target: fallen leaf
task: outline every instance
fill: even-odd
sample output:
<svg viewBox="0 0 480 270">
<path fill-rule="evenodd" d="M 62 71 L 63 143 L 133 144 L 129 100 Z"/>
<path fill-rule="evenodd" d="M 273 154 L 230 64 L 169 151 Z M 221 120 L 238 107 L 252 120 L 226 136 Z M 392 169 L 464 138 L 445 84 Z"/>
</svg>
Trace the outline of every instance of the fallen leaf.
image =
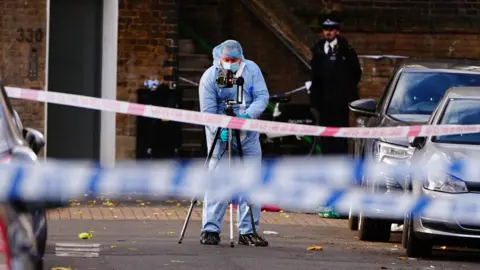
<svg viewBox="0 0 480 270">
<path fill-rule="evenodd" d="M 169 232 L 166 234 L 171 234 L 172 235 L 176 233 L 174 232 Z"/>
<path fill-rule="evenodd" d="M 177 207 L 180 207 L 182 205 L 179 203 L 177 203 Z"/>
<path fill-rule="evenodd" d="M 171 213 L 167 213 L 167 216 L 171 216 L 172 214 Z"/>
<path fill-rule="evenodd" d="M 83 215 L 83 212 L 81 211 L 77 211 L 73 213 L 76 215 Z"/>
<path fill-rule="evenodd" d="M 136 248 L 128 248 L 128 250 L 132 251 L 136 251 L 138 249 Z"/>
<path fill-rule="evenodd" d="M 72 270 L 72 268 L 70 267 L 55 267 L 51 268 L 51 270 Z"/>
<path fill-rule="evenodd" d="M 408 257 L 403 256 L 399 256 L 398 259 L 403 260 L 408 260 Z"/>
<path fill-rule="evenodd" d="M 174 260 L 171 260 L 172 263 L 181 263 L 185 261 Z"/>
<path fill-rule="evenodd" d="M 85 233 L 80 233 L 78 236 L 78 238 L 84 240 L 89 239 L 93 237 L 92 234 L 84 232 Z"/>
<path fill-rule="evenodd" d="M 142 203 L 139 204 L 142 206 L 144 206 L 146 204 L 142 202 Z"/>
<path fill-rule="evenodd" d="M 310 246 L 306 249 L 309 251 L 323 251 L 323 248 L 319 246 Z"/>
<path fill-rule="evenodd" d="M 116 248 L 116 245 L 112 245 L 111 248 Z"/>
<path fill-rule="evenodd" d="M 278 222 L 278 218 L 274 218 L 272 219 L 276 222 Z"/>
</svg>

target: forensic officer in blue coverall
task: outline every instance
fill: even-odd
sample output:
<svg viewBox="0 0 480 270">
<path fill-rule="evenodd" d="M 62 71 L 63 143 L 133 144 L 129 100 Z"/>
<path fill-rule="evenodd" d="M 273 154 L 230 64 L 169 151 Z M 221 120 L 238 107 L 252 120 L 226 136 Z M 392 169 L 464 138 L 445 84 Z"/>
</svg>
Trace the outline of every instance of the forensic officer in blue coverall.
<svg viewBox="0 0 480 270">
<path fill-rule="evenodd" d="M 242 48 L 239 42 L 232 40 L 227 40 L 213 49 L 213 65 L 204 72 L 200 81 L 199 92 L 200 108 L 202 112 L 217 114 L 224 114 L 225 100 L 236 100 L 237 85 L 230 88 L 219 88 L 216 82 L 219 71 L 223 69 L 228 69 L 238 76 L 240 72 L 244 80 L 244 103 L 233 106 L 236 117 L 255 119 L 259 118 L 268 105 L 269 95 L 267 87 L 261 71 L 257 64 L 244 58 Z M 219 244 L 221 228 L 228 203 L 224 201 L 211 201 L 206 193 L 204 200 L 202 223 L 201 244 L 214 245 Z M 247 201 L 241 196 L 237 198 L 239 212 L 238 219 L 239 245 L 262 246 L 268 246 L 268 242 L 260 236 L 253 233 L 252 223 L 250 217 Z M 260 163 L 262 158 L 261 146 L 258 132 L 246 131 L 240 131 L 241 142 L 244 157 L 250 160 L 255 159 Z M 222 128 L 220 138 L 216 144 L 209 168 L 212 169 L 219 163 L 228 140 L 228 131 Z M 206 126 L 207 149 L 211 149 L 217 127 L 213 126 Z M 261 206 L 252 206 L 256 229 L 258 231 L 261 210 Z M 233 149 L 235 154 L 236 143 L 234 139 Z M 229 159 L 227 154 L 222 161 Z"/>
</svg>

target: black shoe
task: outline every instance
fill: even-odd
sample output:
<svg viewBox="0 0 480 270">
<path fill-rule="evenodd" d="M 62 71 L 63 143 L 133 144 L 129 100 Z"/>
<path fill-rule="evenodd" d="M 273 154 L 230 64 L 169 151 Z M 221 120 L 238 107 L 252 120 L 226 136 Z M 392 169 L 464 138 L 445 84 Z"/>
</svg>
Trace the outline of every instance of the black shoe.
<svg viewBox="0 0 480 270">
<path fill-rule="evenodd" d="M 244 235 L 240 235 L 239 237 L 238 244 L 240 245 L 259 246 L 264 247 L 268 246 L 269 243 L 263 238 L 257 234 L 246 234 Z"/>
<path fill-rule="evenodd" d="M 213 232 L 202 232 L 201 236 L 200 243 L 206 245 L 218 245 L 220 242 L 220 238 L 219 233 Z"/>
</svg>

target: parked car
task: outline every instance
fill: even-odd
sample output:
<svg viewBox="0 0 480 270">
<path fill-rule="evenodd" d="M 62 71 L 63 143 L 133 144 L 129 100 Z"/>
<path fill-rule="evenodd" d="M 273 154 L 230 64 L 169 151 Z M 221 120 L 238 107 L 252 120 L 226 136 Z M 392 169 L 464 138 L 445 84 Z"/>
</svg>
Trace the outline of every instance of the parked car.
<svg viewBox="0 0 480 270">
<path fill-rule="evenodd" d="M 46 212 L 49 207 L 58 207 L 62 205 L 55 202 L 40 201 L 38 202 L 26 202 L 19 199 L 15 199 L 10 202 L 0 202 L 0 266 L 3 269 L 18 269 L 39 270 L 43 269 L 43 257 L 46 249 L 47 233 L 47 223 Z M 0 82 L 0 161 L 3 164 L 12 162 L 31 163 L 37 162 L 37 156 L 44 146 L 45 142 L 42 134 L 36 130 L 31 128 L 24 128 L 18 114 L 13 110 L 8 97 L 1 81 Z"/>
<path fill-rule="evenodd" d="M 456 60 L 423 60 L 407 59 L 397 65 L 378 103 L 372 99 L 363 99 L 355 101 L 349 104 L 349 109 L 358 115 L 357 126 L 362 127 L 390 127 L 403 125 L 425 124 L 428 120 L 447 90 L 452 87 L 459 86 L 480 86 L 480 62 Z M 408 146 L 408 139 L 398 139 L 377 138 L 373 139 L 357 139 L 354 143 L 354 157 L 371 162 L 382 163 L 386 166 L 391 165 L 407 164 L 413 152 Z M 381 209 L 374 209 L 377 215 L 369 217 L 362 214 L 361 209 L 355 209 L 352 205 L 349 216 L 349 225 L 350 229 L 359 231 L 359 239 L 366 241 L 389 241 L 392 223 L 402 224 L 404 220 L 393 220 L 389 217 L 389 213 Z M 360 179 L 363 187 L 371 193 L 387 193 L 404 192 L 404 186 L 406 175 L 384 173 L 375 177 L 364 177 Z"/>
<path fill-rule="evenodd" d="M 406 193 L 410 193 L 416 196 L 424 196 L 439 199 L 454 199 L 466 202 L 480 202 L 480 179 L 465 179 L 465 176 L 454 171 L 445 173 L 435 164 L 449 165 L 453 161 L 464 158 L 477 157 L 480 152 L 480 133 L 473 134 L 462 134 L 424 137 L 417 137 L 410 141 L 410 145 L 414 151 L 412 162 L 417 164 L 421 161 L 431 166 L 426 166 L 420 171 L 412 170 L 411 178 L 406 184 Z M 480 248 L 480 225 L 460 218 L 461 213 L 450 217 L 440 217 L 425 213 L 417 214 L 407 213 L 404 220 L 403 244 L 406 249 L 407 255 L 411 257 L 421 257 L 431 255 L 433 244 L 439 244 L 453 246 L 470 246 Z M 480 87 L 472 87 L 470 88 L 453 88 L 449 90 L 429 121 L 430 125 L 450 124 L 455 125 L 480 125 Z M 436 170 L 431 170 L 433 165 Z"/>
</svg>

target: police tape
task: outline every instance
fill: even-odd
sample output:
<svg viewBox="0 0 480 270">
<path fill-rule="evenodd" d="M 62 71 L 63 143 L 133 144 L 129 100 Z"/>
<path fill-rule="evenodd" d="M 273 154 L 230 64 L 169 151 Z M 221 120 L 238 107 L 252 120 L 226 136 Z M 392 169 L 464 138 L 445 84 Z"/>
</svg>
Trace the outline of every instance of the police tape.
<svg viewBox="0 0 480 270">
<path fill-rule="evenodd" d="M 343 159 L 305 159 L 286 158 L 266 161 L 261 164 L 254 160 L 247 159 L 242 163 L 232 167 L 228 166 L 228 162 L 223 163 L 214 171 L 206 171 L 203 161 L 128 162 L 118 163 L 115 168 L 103 168 L 91 163 L 86 163 L 63 161 L 50 161 L 40 164 L 23 164 L 13 163 L 0 165 L 0 201 L 15 199 L 25 201 L 66 201 L 74 199 L 83 199 L 87 196 L 103 196 L 112 200 L 124 199 L 125 194 L 145 198 L 161 198 L 161 196 L 176 196 L 180 198 L 189 198 L 194 196 L 200 199 L 205 195 L 209 196 L 209 200 L 220 200 L 229 201 L 232 197 L 241 196 L 256 205 L 276 205 L 286 210 L 314 212 L 320 206 L 332 207 L 337 211 L 345 214 L 350 211 L 371 217 L 387 217 L 393 219 L 402 219 L 405 214 L 412 214 L 439 220 L 469 223 L 480 223 L 480 193 L 461 191 L 457 194 L 431 190 L 422 193 L 417 190 L 412 192 L 400 192 L 390 191 L 376 192 L 362 187 L 357 179 L 365 175 L 374 174 L 380 177 L 385 177 L 384 165 L 377 167 L 372 164 L 359 161 Z M 443 167 L 445 173 L 459 173 L 480 179 L 480 169 L 476 162 L 459 161 Z M 388 166 L 387 171 L 408 175 L 409 171 L 406 166 Z M 439 172 L 438 164 L 431 163 L 413 168 L 411 172 L 428 169 Z"/>
<path fill-rule="evenodd" d="M 432 126 L 424 125 L 389 127 L 362 128 L 348 127 L 327 127 L 287 123 L 261 120 L 247 119 L 180 109 L 146 105 L 121 101 L 70 94 L 47 91 L 42 91 L 10 87 L 5 87 L 9 97 L 76 107 L 140 116 L 192 124 L 207 126 L 215 126 L 219 127 L 252 131 L 263 133 L 273 133 L 289 135 L 306 136 L 319 136 L 353 138 L 399 138 L 423 136 L 461 134 L 480 133 L 480 125 L 440 125 Z"/>
</svg>

